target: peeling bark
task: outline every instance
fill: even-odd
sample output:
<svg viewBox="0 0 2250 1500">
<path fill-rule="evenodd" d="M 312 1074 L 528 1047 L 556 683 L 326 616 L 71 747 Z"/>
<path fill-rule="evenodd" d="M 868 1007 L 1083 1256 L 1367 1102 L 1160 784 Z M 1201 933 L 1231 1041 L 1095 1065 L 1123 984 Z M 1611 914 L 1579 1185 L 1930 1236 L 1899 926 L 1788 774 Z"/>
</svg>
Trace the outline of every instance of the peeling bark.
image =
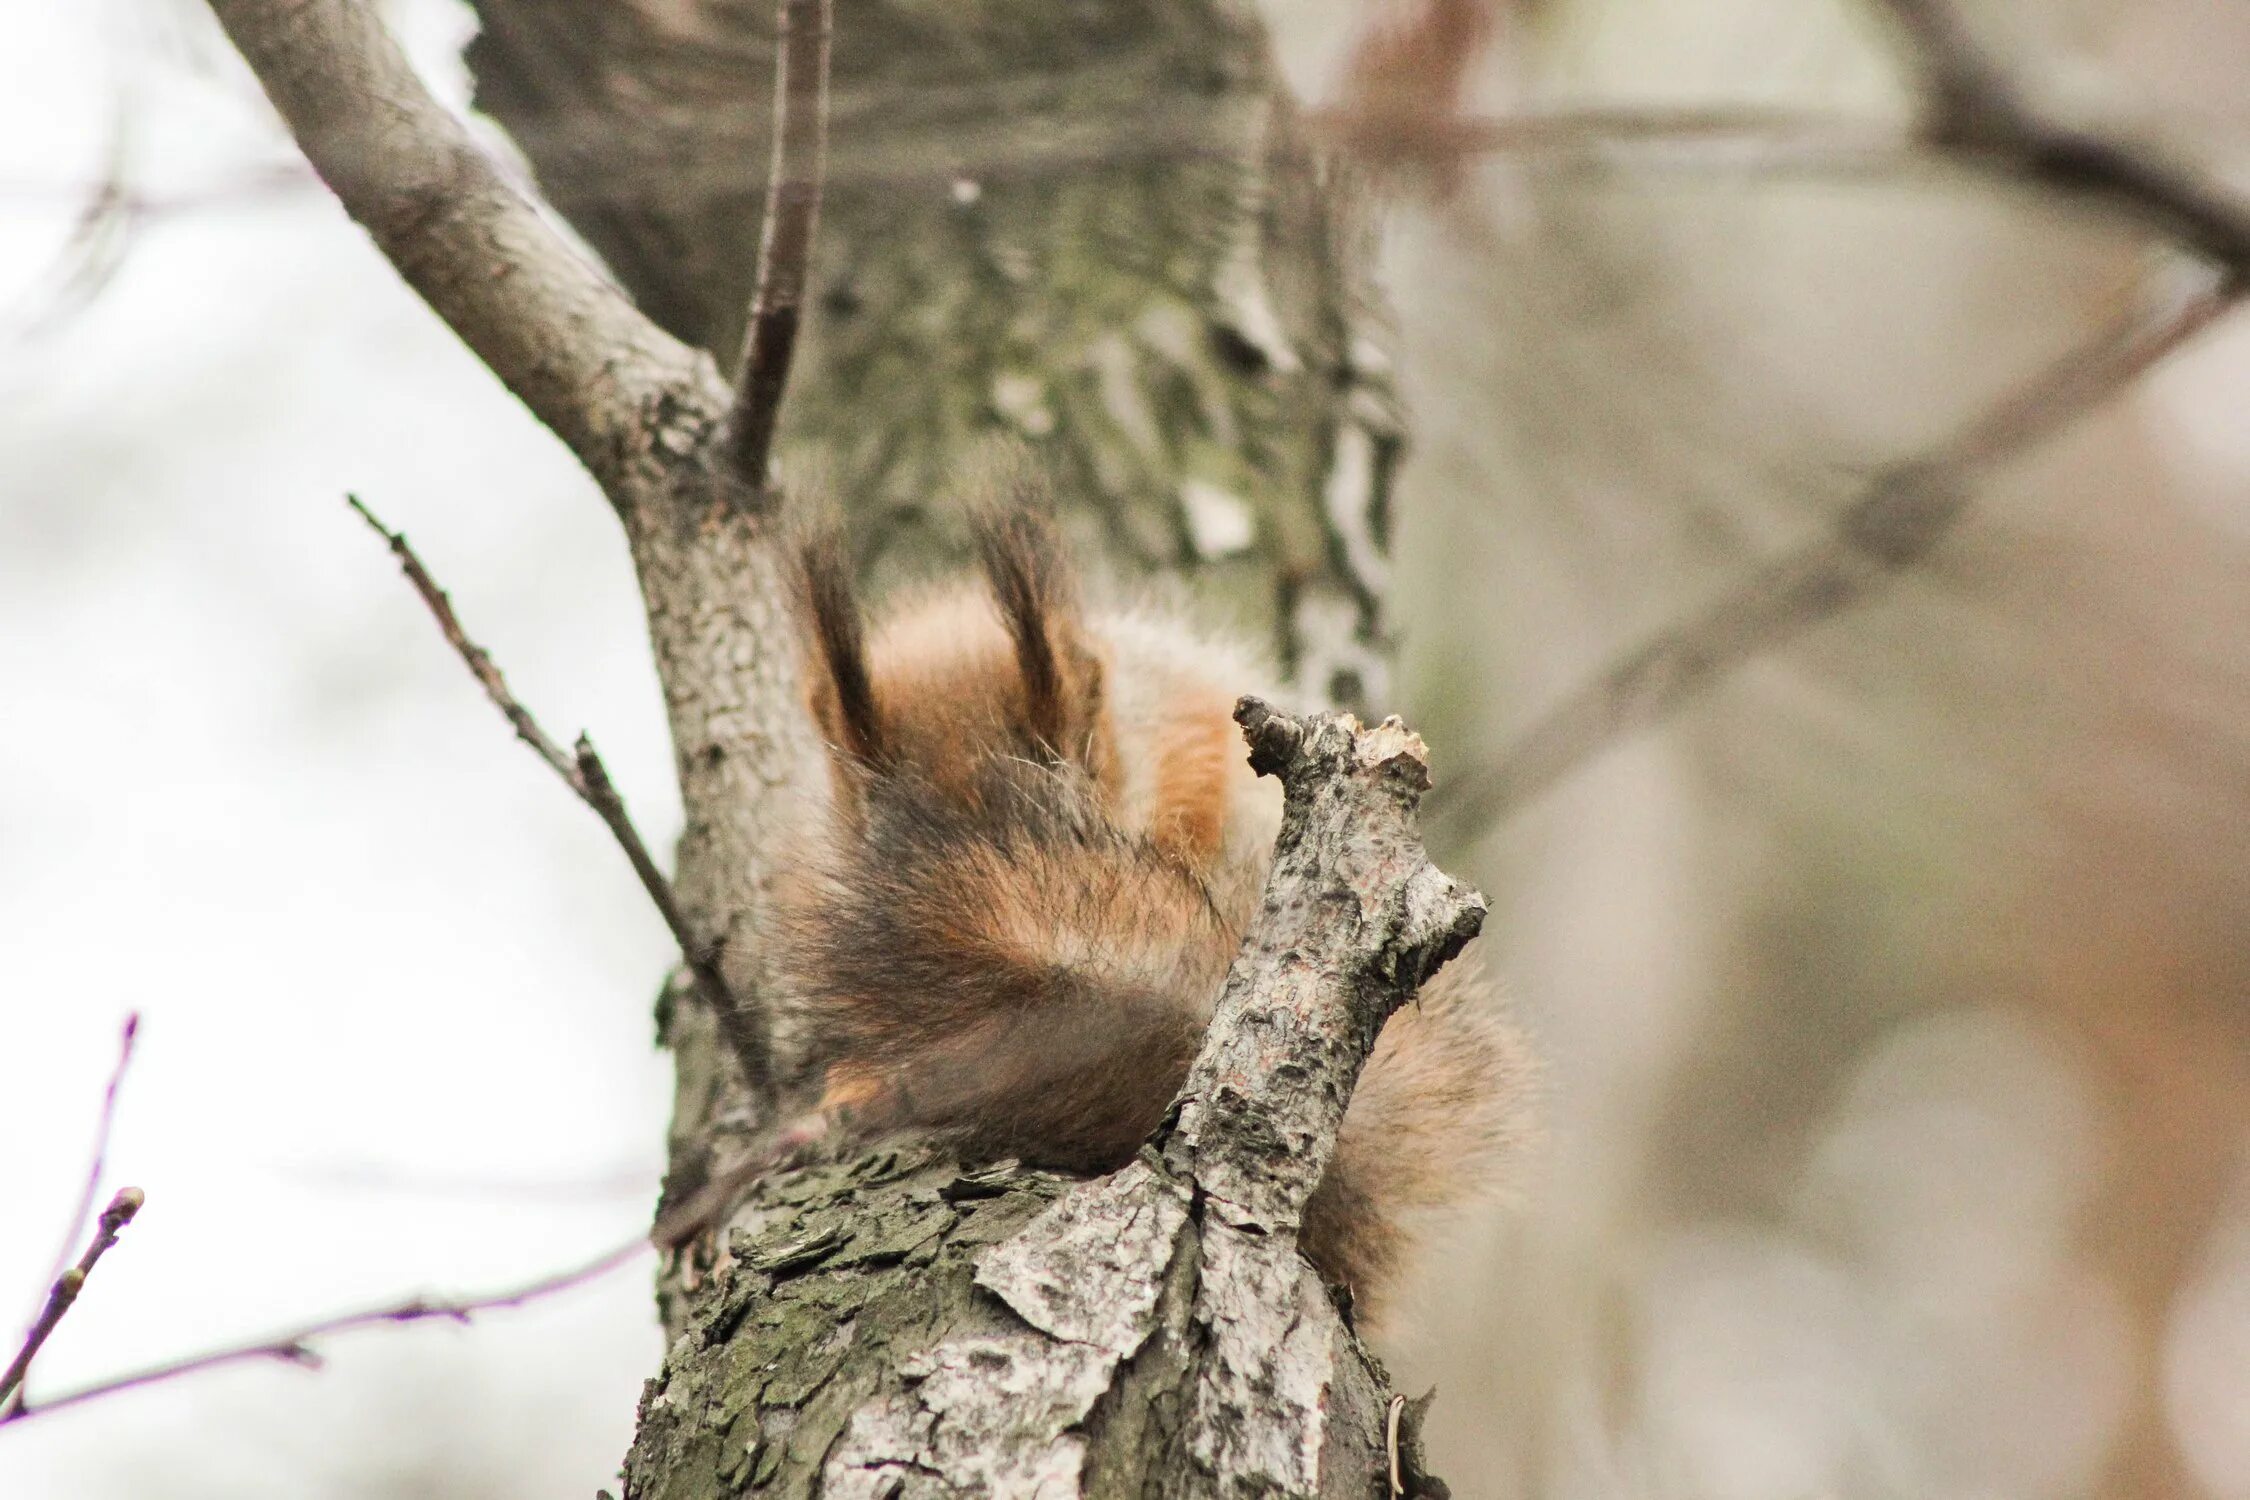
<svg viewBox="0 0 2250 1500">
<path fill-rule="evenodd" d="M 761 1185 L 729 1234 L 727 1258 L 690 1306 L 681 1336 L 647 1397 L 625 1480 L 628 1499 L 743 1494 L 847 1496 L 1371 1496 L 1442 1492 L 1395 1448 L 1387 1381 L 1296 1247 L 1299 1213 L 1327 1163 L 1351 1088 L 1382 1024 L 1481 924 L 1484 902 L 1427 861 L 1414 820 L 1428 778 L 1421 742 L 1393 720 L 1369 731 L 1344 715 L 1293 719 L 1246 699 L 1240 712 L 1258 768 L 1284 782 L 1285 821 L 1262 905 L 1171 1122 L 1132 1165 L 1085 1183 L 1002 1168 L 975 1174 L 917 1147 L 778 1176 Z"/>
</svg>

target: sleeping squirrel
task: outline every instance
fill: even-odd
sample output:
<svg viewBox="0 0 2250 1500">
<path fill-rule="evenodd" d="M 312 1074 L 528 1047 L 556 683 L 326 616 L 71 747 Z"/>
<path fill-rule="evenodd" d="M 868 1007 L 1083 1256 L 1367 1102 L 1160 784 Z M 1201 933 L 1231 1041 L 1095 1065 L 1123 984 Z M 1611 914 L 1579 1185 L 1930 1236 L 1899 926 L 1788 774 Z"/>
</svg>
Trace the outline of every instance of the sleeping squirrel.
<svg viewBox="0 0 2250 1500">
<path fill-rule="evenodd" d="M 1232 712 L 1237 696 L 1266 687 L 1253 656 L 1160 608 L 1088 608 L 1038 488 L 1018 478 L 1009 497 L 974 514 L 982 576 L 921 588 L 865 623 L 845 542 L 833 517 L 798 523 L 791 552 L 806 701 L 826 750 L 827 786 L 787 857 L 770 933 L 770 982 L 821 1090 L 817 1117 L 850 1141 L 907 1130 L 942 1136 L 970 1154 L 1094 1174 L 1123 1166 L 1158 1126 L 1189 1070 L 1225 976 L 1257 908 L 1280 822 L 1280 789 L 1252 773 Z M 1491 1189 L 1528 1135 L 1531 1064 L 1470 947 L 1388 1022 L 1359 1080 L 1326 1173 L 1306 1207 L 1300 1245 L 1321 1275 L 1373 1318 L 1396 1288 L 1420 1224 Z"/>
</svg>

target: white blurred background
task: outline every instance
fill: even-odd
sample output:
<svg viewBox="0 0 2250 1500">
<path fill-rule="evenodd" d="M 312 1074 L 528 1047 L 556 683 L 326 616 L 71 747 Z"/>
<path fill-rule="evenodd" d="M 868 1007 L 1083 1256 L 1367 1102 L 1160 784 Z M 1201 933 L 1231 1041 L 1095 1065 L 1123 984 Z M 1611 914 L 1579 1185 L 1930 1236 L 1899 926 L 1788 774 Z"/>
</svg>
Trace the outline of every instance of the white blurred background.
<svg viewBox="0 0 2250 1500">
<path fill-rule="evenodd" d="M 1490 940 L 1553 1064 L 1553 1152 L 1527 1203 L 1461 1236 L 1389 1352 L 1408 1386 L 1436 1381 L 1439 1466 L 1462 1496 L 2250 1497 L 2250 314 L 2243 314 L 1989 486 L 1933 561 L 1493 828 L 1451 831 L 1497 908 Z M 0 1 L 0 1292 L 29 1316 L 73 1197 L 123 1014 L 145 1015 L 110 1173 L 150 1200 L 36 1367 L 34 1394 L 402 1292 L 505 1285 L 594 1254 L 647 1222 L 670 1087 L 648 1014 L 669 943 L 603 832 L 498 723 L 343 495 L 350 489 L 411 536 L 521 695 L 558 734 L 591 729 L 654 845 L 678 827 L 659 700 L 621 541 L 589 481 L 410 296 L 295 162 L 199 7 L 176 0 Z M 1390 252 L 1416 442 L 1402 559 L 1413 712 L 1448 769 L 1488 756 L 1578 680 L 1824 524 L 1877 466 L 1910 456 L 2089 331 L 2163 268 L 2138 231 L 1958 174 L 1834 180 L 1633 161 L 1568 174 L 1499 158 L 1398 207 Z M 660 1346 L 641 1269 L 534 1309 L 332 1341 L 326 1371 L 242 1367 L 0 1429 L 0 1496 L 584 1495 L 611 1479 Z M 1523 0 L 1502 7 L 1469 89 L 1480 111 L 1565 101 L 1782 103 L 1895 120 L 1908 106 L 1885 34 L 1845 0 Z M 2042 98 L 2171 147 L 2250 194 L 2250 14 L 2219 0 L 1964 7 Z M 1268 7 L 1308 94 L 1331 90 L 1375 0 Z M 393 7 L 418 59 L 456 102 L 466 15 L 449 0 Z M 143 211 L 106 245 L 72 239 L 81 209 L 116 161 Z"/>
<path fill-rule="evenodd" d="M 343 495 L 349 488 L 417 541 L 471 625 L 557 732 L 592 729 L 651 842 L 666 848 L 679 823 L 661 708 L 629 567 L 599 492 L 404 287 L 316 186 L 247 193 L 239 186 L 294 156 L 199 6 L 140 4 L 6 4 L 0 18 L 0 450 L 0 1240 L 0 1292 L 28 1318 L 81 1176 L 120 1018 L 138 1008 L 145 1023 L 116 1124 L 111 1182 L 142 1185 L 150 1201 L 38 1363 L 33 1394 L 406 1292 L 497 1287 L 588 1258 L 646 1226 L 660 1169 L 670 1087 L 649 1014 L 671 944 L 605 832 L 504 729 Z M 468 1331 L 437 1324 L 333 1340 L 325 1372 L 245 1366 L 0 1431 L 0 1495 L 589 1495 L 623 1457 L 639 1386 L 661 1356 L 644 1267 Z M 59 310 L 50 274 L 110 150 L 125 150 L 133 191 L 178 207 L 137 224 L 114 274 L 81 308 Z M 464 14 L 432 4 L 402 10 L 403 30 L 457 100 Z"/>
</svg>

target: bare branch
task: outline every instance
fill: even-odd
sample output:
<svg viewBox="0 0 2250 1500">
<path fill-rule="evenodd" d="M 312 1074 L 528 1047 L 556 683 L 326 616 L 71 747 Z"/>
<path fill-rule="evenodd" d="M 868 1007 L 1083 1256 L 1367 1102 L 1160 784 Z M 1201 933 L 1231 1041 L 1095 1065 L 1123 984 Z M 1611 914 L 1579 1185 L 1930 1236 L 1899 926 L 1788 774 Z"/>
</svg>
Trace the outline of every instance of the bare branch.
<svg viewBox="0 0 2250 1500">
<path fill-rule="evenodd" d="M 318 1320 L 270 1337 L 203 1352 L 89 1385 L 0 1414 L 0 1424 L 42 1415 L 131 1389 L 151 1385 L 233 1363 L 273 1360 L 317 1370 L 323 1358 L 312 1345 L 315 1340 L 363 1328 L 441 1319 L 466 1324 L 478 1313 L 520 1306 L 592 1283 L 639 1258 L 651 1248 L 646 1238 L 638 1236 L 582 1265 L 505 1290 L 468 1297 L 445 1299 L 415 1297 L 393 1304 Z"/>
<path fill-rule="evenodd" d="M 1934 145 L 2011 178 L 2096 202 L 2146 223 L 2240 279 L 2250 274 L 2250 209 L 2149 149 L 2041 117 L 1977 44 L 1947 0 L 1875 0 L 1908 40 L 1927 95 L 1930 114 L 1923 131 Z"/>
<path fill-rule="evenodd" d="M 735 471 L 755 488 L 762 489 L 797 336 L 825 169 L 833 0 L 780 0 L 776 52 L 775 123 L 757 275 L 729 439 Z"/>
<path fill-rule="evenodd" d="M 753 1090 L 764 1092 L 770 1080 L 770 1055 L 761 1025 L 735 998 L 718 969 L 711 945 L 696 938 L 672 886 L 643 842 L 590 739 L 581 733 L 572 751 L 565 752 L 511 692 L 489 653 L 468 637 L 445 594 L 401 533 L 390 530 L 356 495 L 347 495 L 347 503 L 383 538 L 453 648 L 518 735 L 608 827 L 673 936 L 705 1000 L 717 1016 Z"/>
<path fill-rule="evenodd" d="M 2233 282 L 2208 282 L 2156 309 L 2137 309 L 1976 416 L 1938 449 L 1884 473 L 1846 510 L 1832 532 L 1766 565 L 1712 610 L 1667 629 L 1627 654 L 1549 711 L 1494 761 L 1438 792 L 1432 809 L 1460 827 L 1481 828 L 1526 804 L 1613 742 L 1662 720 L 1759 653 L 1788 641 L 1869 596 L 1893 575 L 1923 560 L 1969 506 L 1973 484 L 2099 405 L 2230 309 L 2237 298 Z"/>
<path fill-rule="evenodd" d="M 121 1188 L 101 1215 L 93 1238 L 76 1263 L 57 1276 L 44 1307 L 27 1334 L 20 1349 L 5 1371 L 0 1373 L 0 1424 L 14 1420 L 25 1414 L 22 1386 L 32 1361 L 78 1297 L 89 1274 L 143 1205 L 145 1195 L 136 1187 Z"/>
<path fill-rule="evenodd" d="M 140 1018 L 138 1012 L 128 1012 L 121 1028 L 118 1054 L 107 1083 L 99 1112 L 92 1153 L 80 1196 L 59 1245 L 54 1261 L 44 1280 L 50 1284 L 57 1280 L 69 1265 L 71 1253 L 84 1234 L 100 1192 L 120 1089 L 133 1058 Z"/>
<path fill-rule="evenodd" d="M 435 618 L 443 634 L 522 741 L 528 745 L 582 797 L 586 796 L 571 756 L 544 732 L 529 711 L 515 699 L 488 653 L 467 637 L 445 591 L 436 583 L 402 534 L 391 530 L 354 494 L 346 493 L 347 504 L 383 538 L 408 579 Z"/>
<path fill-rule="evenodd" d="M 537 417 L 567 443 L 621 509 L 656 491 L 680 438 L 650 430 L 666 423 L 704 429 L 725 409 L 725 397 L 708 359 L 662 333 L 553 231 L 478 150 L 461 124 L 431 97 L 379 20 L 378 8 L 358 0 L 210 0 L 211 8 L 281 114 L 314 168 L 406 280 Z"/>
<path fill-rule="evenodd" d="M 634 830 L 624 806 L 590 740 L 582 733 L 575 746 L 576 788 L 611 829 L 673 935 L 705 1001 L 709 1005 L 754 1094 L 762 1096 L 772 1087 L 770 1046 L 759 1016 L 738 1001 L 720 973 L 713 945 L 696 940 L 673 889 Z"/>
</svg>

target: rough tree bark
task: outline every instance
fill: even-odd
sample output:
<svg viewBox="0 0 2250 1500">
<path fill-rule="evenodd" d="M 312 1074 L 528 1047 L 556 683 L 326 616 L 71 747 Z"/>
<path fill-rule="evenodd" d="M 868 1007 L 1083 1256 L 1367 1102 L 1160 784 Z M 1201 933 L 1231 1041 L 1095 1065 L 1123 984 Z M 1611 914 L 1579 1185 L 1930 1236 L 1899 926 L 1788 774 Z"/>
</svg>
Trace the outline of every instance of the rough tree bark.
<svg viewBox="0 0 2250 1500">
<path fill-rule="evenodd" d="M 1336 157 L 1315 150 L 1272 63 L 1265 31 L 1247 0 L 1119 0 L 1094 6 L 987 0 L 937 7 L 886 0 L 843 0 L 836 6 L 830 165 L 808 322 L 783 435 L 821 455 L 868 546 L 870 565 L 965 553 L 937 516 L 976 444 L 1003 429 L 1036 445 L 1081 533 L 1119 573 L 1183 573 L 1269 640 L 1284 666 L 1315 695 L 1357 712 L 1384 701 L 1389 644 L 1383 614 L 1391 478 L 1401 440 L 1368 273 L 1371 218 Z M 509 129 L 551 201 L 602 254 L 641 307 L 672 333 L 731 364 L 748 304 L 771 121 L 774 6 L 763 0 L 472 0 L 484 29 L 469 51 L 480 106 Z"/>
<path fill-rule="evenodd" d="M 1103 1180 L 1073 1183 L 1003 1164 L 975 1172 L 911 1146 L 767 1180 L 734 1221 L 725 1262 L 688 1305 L 684 1327 L 647 1392 L 625 1478 L 627 1496 L 673 1499 L 740 1494 L 863 1496 L 1442 1495 L 1420 1466 L 1414 1410 L 1389 1389 L 1295 1246 L 1300 1212 L 1328 1159 L 1352 1084 L 1385 1018 L 1478 930 L 1485 904 L 1428 863 L 1414 821 L 1428 774 L 1421 742 L 1392 719 L 1368 731 L 1347 715 L 1294 719 L 1247 698 L 1239 711 L 1258 769 L 1284 782 L 1285 820 L 1263 904 L 1171 1121 L 1134 1164 Z"/>
<path fill-rule="evenodd" d="M 1148 0 L 1064 11 L 1007 0 L 932 9 L 851 0 L 839 7 L 834 171 L 807 342 L 783 440 L 825 455 L 868 536 L 870 569 L 951 546 L 932 506 L 984 436 L 1011 428 L 1042 452 L 1081 536 L 1118 572 L 1187 575 L 1257 629 L 1310 694 L 1355 705 L 1384 697 L 1388 493 L 1400 439 L 1363 280 L 1367 246 L 1333 168 L 1309 149 L 1249 9 L 1231 0 Z M 1283 858 L 1177 1118 L 1136 1166 L 1094 1185 L 956 1164 L 909 1146 L 770 1179 L 665 1271 L 661 1300 L 674 1341 L 626 1472 L 632 1493 L 1391 1493 L 1421 1489 L 1412 1420 L 1294 1252 L 1294 1224 L 1379 1020 L 1471 932 L 1481 906 L 1427 866 L 1410 826 L 1424 780 L 1419 743 L 1396 728 L 1255 714 L 1248 728 L 1290 795 Z M 729 394 L 714 359 L 739 339 L 753 258 L 771 74 L 772 12 L 723 0 L 480 0 L 479 98 L 515 135 L 545 187 L 661 329 L 553 236 L 432 102 L 358 0 L 210 0 L 318 170 L 409 281 L 598 478 L 627 530 L 667 700 L 687 818 L 675 890 L 699 939 L 752 952 L 782 794 L 807 765 L 786 637 L 776 629 L 768 496 L 723 462 Z M 680 1072 L 669 1195 L 700 1187 L 762 1110 L 707 1014 L 676 986 L 665 1026 Z"/>
<path fill-rule="evenodd" d="M 979 444 L 1004 431 L 1030 443 L 1054 476 L 1078 552 L 1121 576 L 1186 578 L 1202 604 L 1267 642 L 1285 677 L 1313 700 L 1356 711 L 1387 707 L 1392 644 L 1386 618 L 1393 476 L 1402 446 L 1378 303 L 1370 290 L 1371 220 L 1339 161 L 1312 149 L 1248 0 L 1132 0 L 1081 8 L 994 0 L 930 7 L 885 0 L 839 0 L 828 182 L 806 325 L 783 418 L 784 453 L 816 453 L 866 545 L 862 563 L 876 585 L 967 555 L 944 510 Z M 479 105 L 508 129 L 550 200 L 603 256 L 643 311 L 731 367 L 749 300 L 770 136 L 776 7 L 763 0 L 471 0 L 483 26 L 469 53 Z M 743 1118 L 709 1020 L 683 991 L 662 1017 L 679 1076 L 668 1202 L 697 1190 Z"/>
</svg>

